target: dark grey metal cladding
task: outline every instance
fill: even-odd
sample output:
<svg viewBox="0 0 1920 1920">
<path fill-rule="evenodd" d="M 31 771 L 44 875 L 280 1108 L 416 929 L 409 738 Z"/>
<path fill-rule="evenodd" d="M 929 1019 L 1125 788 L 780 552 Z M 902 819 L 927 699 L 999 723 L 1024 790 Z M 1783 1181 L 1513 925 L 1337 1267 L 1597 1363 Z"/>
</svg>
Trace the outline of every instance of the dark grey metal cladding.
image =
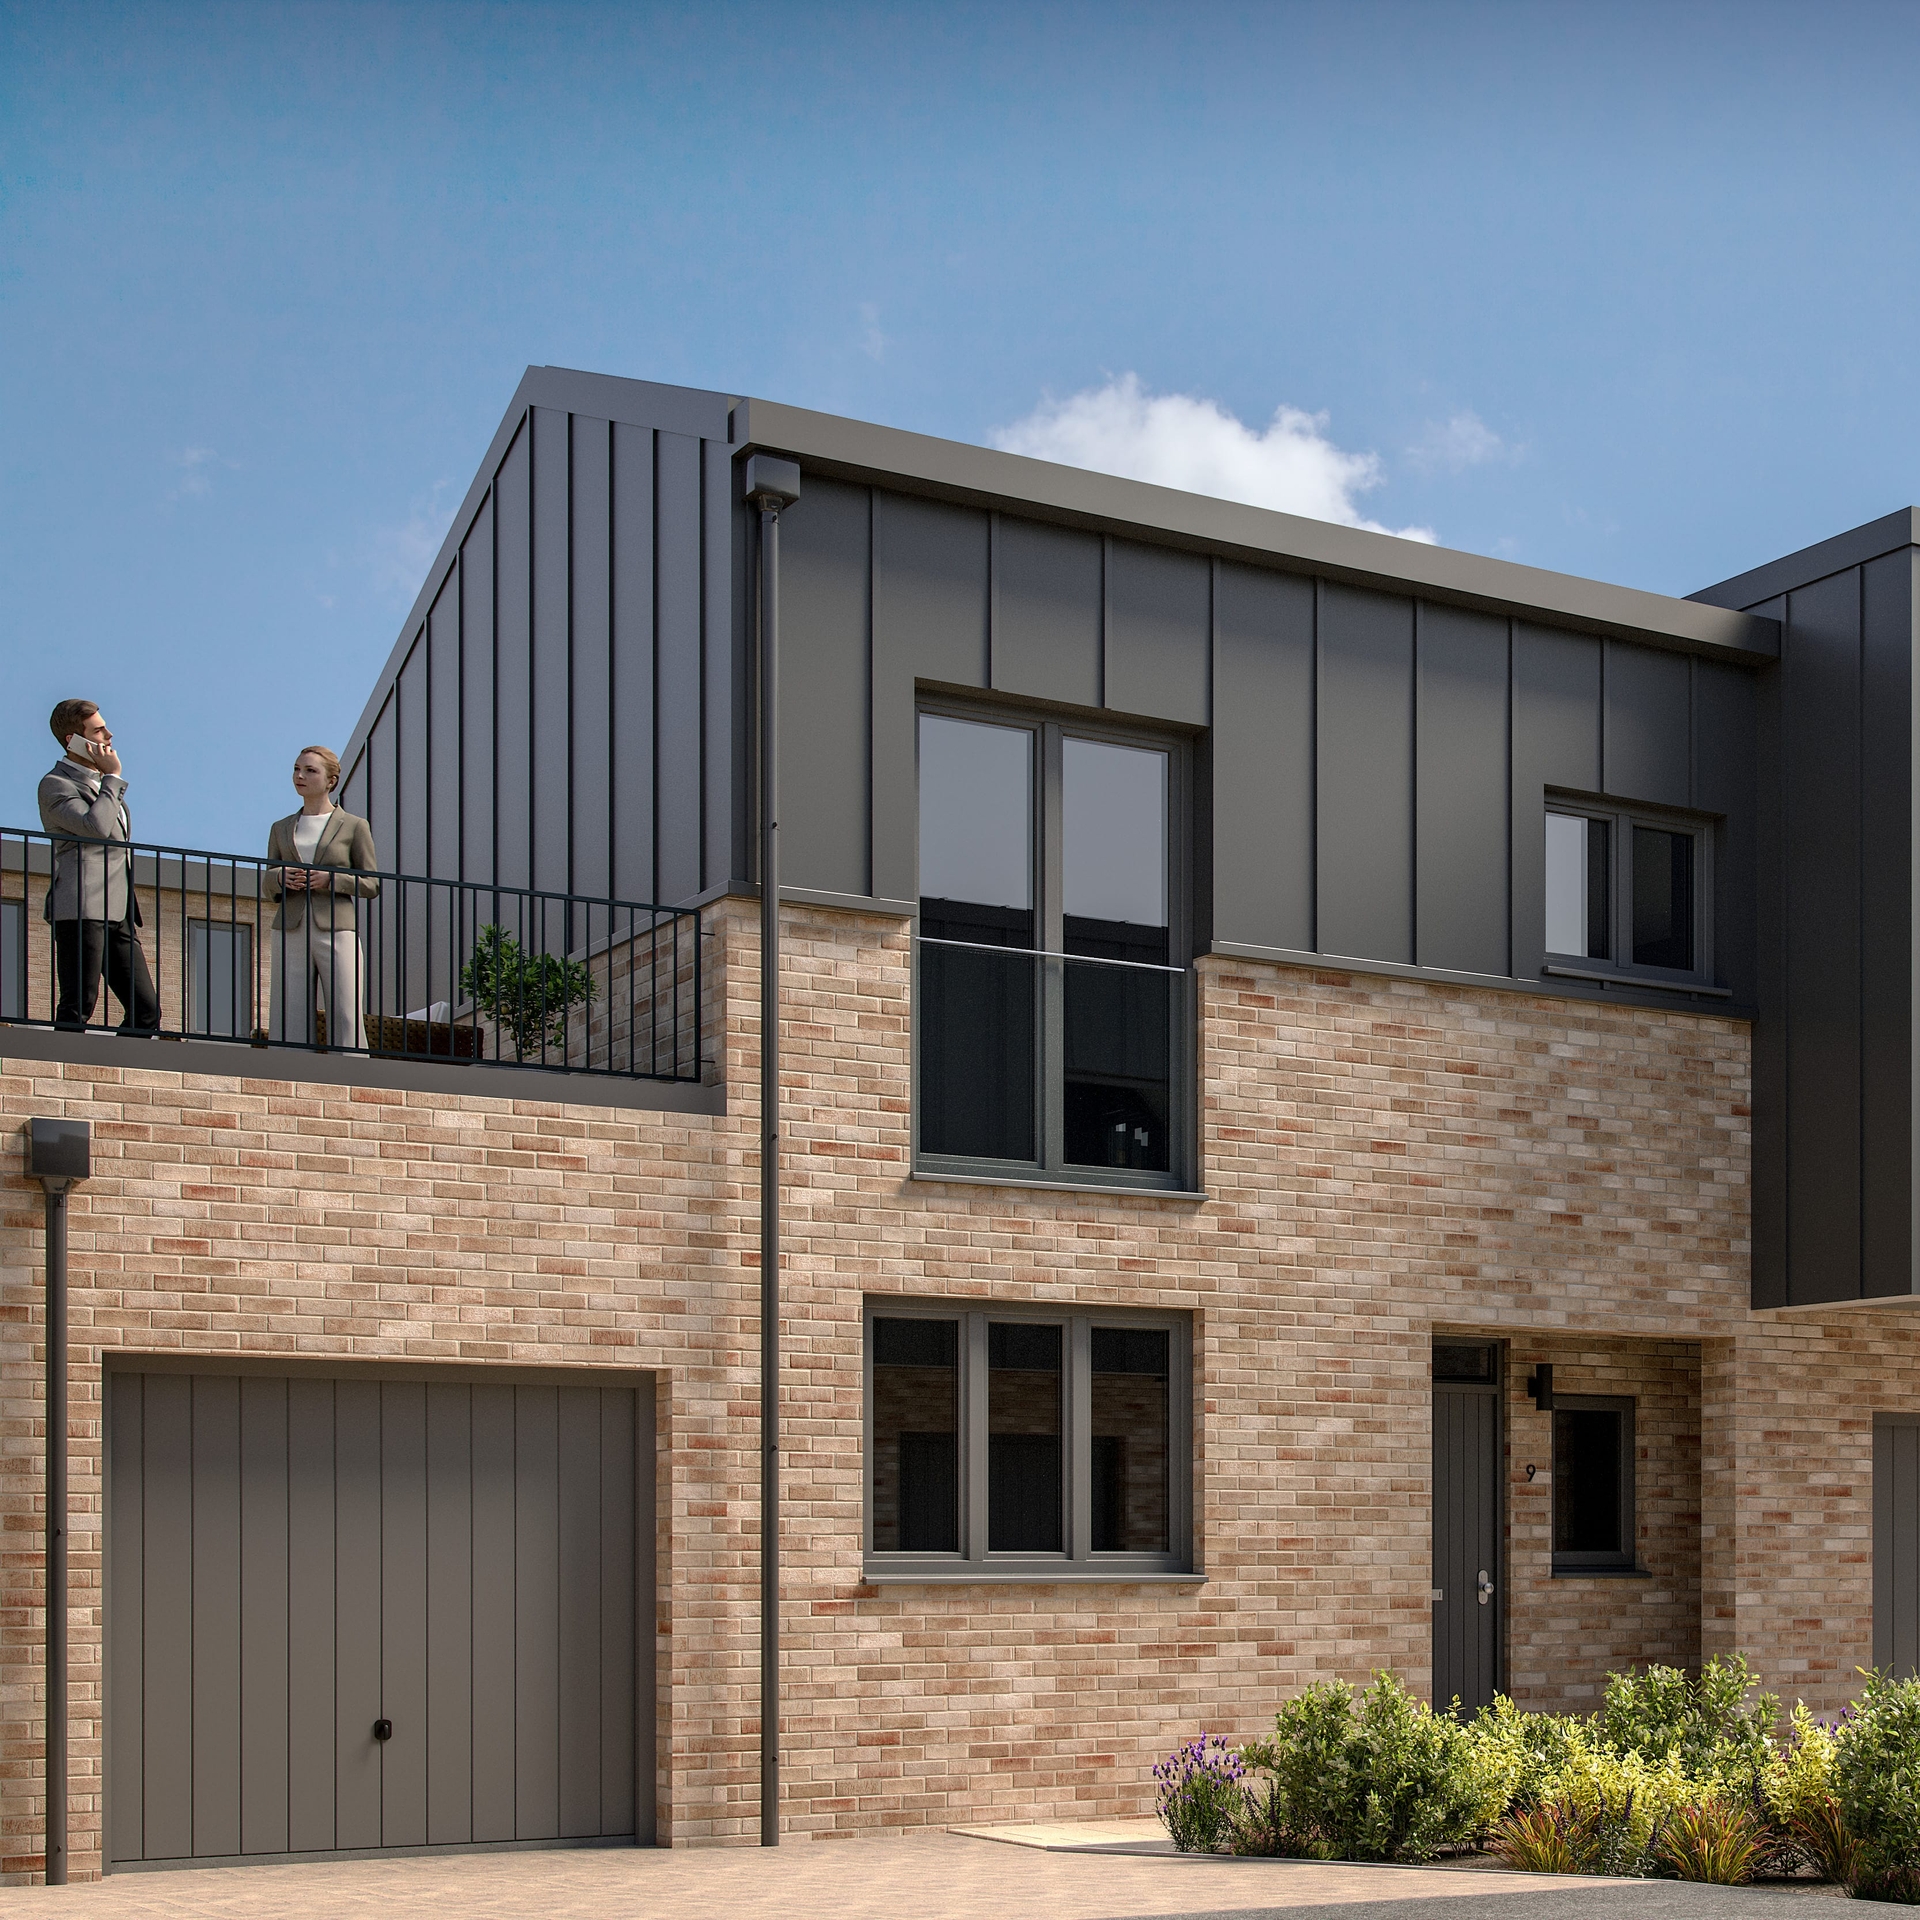
<svg viewBox="0 0 1920 1920">
<path fill-rule="evenodd" d="M 635 1805 L 650 1736 L 650 1474 L 642 1457 L 652 1413 L 642 1388 L 618 1382 L 493 1384 L 461 1379 L 167 1372 L 110 1374 L 108 1384 L 108 1606 L 112 1639 L 107 1701 L 109 1855 L 115 1865 L 568 1838 L 651 1837 L 651 1807 Z"/>
<path fill-rule="evenodd" d="M 1729 931 L 1719 950 L 1722 976 L 1744 1000 L 1751 991 L 1746 898 L 1752 879 L 1750 704 L 1746 668 L 1239 563 L 813 476 L 783 519 L 783 616 L 793 661 L 782 712 L 788 883 L 803 891 L 906 902 L 915 895 L 913 716 L 915 687 L 969 691 L 1201 729 L 1212 790 L 1199 810 L 1208 838 L 1196 864 L 1212 878 L 1201 916 L 1220 943 L 1538 982 L 1543 961 L 1543 805 L 1549 788 L 1727 815 L 1716 878 Z"/>
<path fill-rule="evenodd" d="M 743 680 L 735 629 L 736 529 L 728 493 L 727 397 L 530 368 L 345 755 L 344 804 L 370 816 L 381 861 L 400 870 L 629 899 L 679 901 L 738 877 L 736 799 Z M 590 411 L 597 403 L 630 409 L 612 417 Z"/>
<path fill-rule="evenodd" d="M 1807 1306 L 1913 1294 L 1915 1284 L 1913 916 L 1913 653 L 1920 622 L 1914 516 L 1904 510 L 1700 595 L 1720 605 L 1758 591 L 1775 596 L 1754 604 L 1782 625 L 1781 661 L 1754 682 L 1754 751 L 1773 777 L 1762 782 L 1753 835 L 1764 856 L 1755 893 L 1759 1015 L 1754 1031 L 1753 1300 L 1755 1307 Z"/>
</svg>

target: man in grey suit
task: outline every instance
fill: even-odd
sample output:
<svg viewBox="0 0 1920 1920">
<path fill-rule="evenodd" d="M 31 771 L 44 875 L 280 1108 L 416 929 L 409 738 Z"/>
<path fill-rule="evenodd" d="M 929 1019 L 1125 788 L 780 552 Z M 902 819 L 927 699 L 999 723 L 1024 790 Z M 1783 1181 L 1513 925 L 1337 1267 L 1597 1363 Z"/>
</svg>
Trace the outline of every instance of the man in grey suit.
<svg viewBox="0 0 1920 1920">
<path fill-rule="evenodd" d="M 143 921 L 132 881 L 131 831 L 121 762 L 96 703 L 69 699 L 54 707 L 49 724 L 66 753 L 40 781 L 38 796 L 42 827 L 56 839 L 44 917 L 53 926 L 58 987 L 57 1026 L 83 1029 L 91 1019 L 102 977 L 122 1007 L 122 1033 L 153 1034 L 159 1027 L 159 1001 L 135 929 Z"/>
</svg>

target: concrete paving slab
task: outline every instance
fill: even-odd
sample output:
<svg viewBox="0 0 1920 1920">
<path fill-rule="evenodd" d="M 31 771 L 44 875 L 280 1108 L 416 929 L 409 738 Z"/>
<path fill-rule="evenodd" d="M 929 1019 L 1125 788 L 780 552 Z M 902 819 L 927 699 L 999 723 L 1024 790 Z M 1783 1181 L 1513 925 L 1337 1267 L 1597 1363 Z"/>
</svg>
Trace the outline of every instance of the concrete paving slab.
<svg viewBox="0 0 1920 1920">
<path fill-rule="evenodd" d="M 0 1916 L 46 1915 L 49 1920 L 394 1920 L 641 1920 L 684 1920 L 687 1914 L 718 1914 L 725 1920 L 1104 1920 L 1252 1920 L 1321 1909 L 1333 1920 L 1780 1920 L 1789 1920 L 1794 1894 L 1622 1881 L 1577 1883 L 1504 1873 L 1118 1853 L 988 1844 L 956 1834 L 930 1832 L 910 1836 L 703 1850 L 606 1849 L 484 1854 L 127 1874 L 64 1889 L 16 1888 L 0 1891 Z"/>
</svg>

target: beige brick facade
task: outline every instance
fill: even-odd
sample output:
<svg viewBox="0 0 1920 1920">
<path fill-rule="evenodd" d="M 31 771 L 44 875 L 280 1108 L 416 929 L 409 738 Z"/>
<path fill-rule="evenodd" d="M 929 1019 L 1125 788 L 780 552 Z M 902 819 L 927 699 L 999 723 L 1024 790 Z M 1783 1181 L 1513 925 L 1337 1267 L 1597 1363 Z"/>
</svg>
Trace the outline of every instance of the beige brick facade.
<svg viewBox="0 0 1920 1920">
<path fill-rule="evenodd" d="M 1896 1311 L 1772 1320 L 1747 1311 L 1747 1029 L 1728 1019 L 1221 959 L 1201 962 L 1204 1202 L 943 1183 L 910 1175 L 910 951 L 904 921 L 794 908 L 789 939 L 785 1794 L 791 1830 L 811 1834 L 1146 1808 L 1152 1759 L 1199 1726 L 1250 1734 L 1305 1680 L 1391 1667 L 1424 1685 L 1430 1669 L 1430 1334 L 1465 1331 L 1508 1341 L 1508 1677 L 1526 1705 L 1586 1706 L 1609 1667 L 1742 1648 L 1774 1686 L 1830 1709 L 1871 1651 L 1871 1414 L 1920 1407 L 1920 1340 Z M 138 1070 L 63 1062 L 0 1059 L 0 1099 L 10 1130 L 32 1114 L 90 1119 L 96 1172 L 73 1207 L 74 1866 L 99 1864 L 102 1355 L 121 1352 L 649 1369 L 658 1380 L 660 1837 L 674 1845 L 748 1840 L 757 1826 L 756 966 L 750 907 L 713 909 L 716 1053 L 729 1111 L 709 1116 L 180 1072 L 164 1042 Z M 862 1299 L 891 1296 L 1149 1306 L 1193 1315 L 1196 1584 L 873 1585 L 862 1577 Z M 4 1182 L 4 1568 L 0 1844 L 12 1879 L 40 1864 L 40 1197 L 12 1158 Z M 1550 1578 L 1545 1424 L 1522 1388 L 1543 1359 L 1563 1390 L 1637 1397 L 1642 1581 Z"/>
</svg>

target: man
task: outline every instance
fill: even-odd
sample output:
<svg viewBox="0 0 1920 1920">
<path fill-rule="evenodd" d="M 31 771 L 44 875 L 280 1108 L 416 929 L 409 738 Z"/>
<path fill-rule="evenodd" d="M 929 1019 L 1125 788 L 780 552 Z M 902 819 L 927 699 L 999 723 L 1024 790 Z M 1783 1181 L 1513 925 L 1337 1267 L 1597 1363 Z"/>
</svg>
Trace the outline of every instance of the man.
<svg viewBox="0 0 1920 1920">
<path fill-rule="evenodd" d="M 123 849 L 131 836 L 121 761 L 96 703 L 69 699 L 54 707 L 49 724 L 65 755 L 40 781 L 38 797 L 43 828 L 55 838 L 52 879 L 43 916 L 54 928 L 58 999 L 55 1022 L 60 1028 L 84 1029 L 92 1017 L 102 977 L 122 1008 L 121 1032 L 152 1035 L 159 1027 L 158 998 L 135 929 L 143 920 L 132 883 L 132 855 Z"/>
</svg>

